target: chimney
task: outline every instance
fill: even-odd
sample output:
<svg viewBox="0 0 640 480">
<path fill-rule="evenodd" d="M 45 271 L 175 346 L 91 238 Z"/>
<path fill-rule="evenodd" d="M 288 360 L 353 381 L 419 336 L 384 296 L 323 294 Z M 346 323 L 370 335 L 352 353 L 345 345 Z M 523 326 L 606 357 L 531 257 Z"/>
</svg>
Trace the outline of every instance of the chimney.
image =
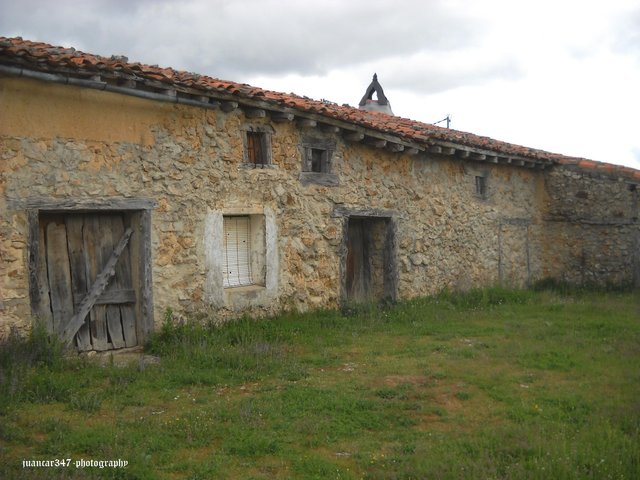
<svg viewBox="0 0 640 480">
<path fill-rule="evenodd" d="M 383 90 L 377 79 L 377 74 L 374 73 L 372 80 L 359 104 L 359 109 L 370 111 L 382 112 L 390 115 L 394 115 L 388 100 L 384 94 Z M 374 92 L 375 92 L 377 99 L 373 99 Z"/>
</svg>

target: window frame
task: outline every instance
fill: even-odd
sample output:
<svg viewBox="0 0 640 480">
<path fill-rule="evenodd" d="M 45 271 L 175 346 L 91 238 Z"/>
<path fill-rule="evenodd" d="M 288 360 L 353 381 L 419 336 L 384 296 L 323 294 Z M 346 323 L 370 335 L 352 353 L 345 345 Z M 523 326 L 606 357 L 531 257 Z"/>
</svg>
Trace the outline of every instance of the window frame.
<svg viewBox="0 0 640 480">
<path fill-rule="evenodd" d="M 259 125 L 243 126 L 241 130 L 243 133 L 243 165 L 250 168 L 268 168 L 273 165 L 272 146 L 271 136 L 273 132 L 270 126 Z M 262 154 L 260 159 L 255 158 L 251 158 L 251 152 L 256 150 L 252 146 L 256 140 L 260 142 L 260 146 L 259 150 Z M 255 160 L 260 160 L 259 162 Z"/>
<path fill-rule="evenodd" d="M 338 186 L 338 176 L 334 172 L 334 160 L 336 148 L 336 140 L 328 138 L 304 137 L 301 144 L 302 153 L 302 157 L 300 179 L 303 184 L 317 184 L 325 186 Z"/>
<path fill-rule="evenodd" d="M 324 174 L 328 174 L 332 173 L 332 159 L 336 145 L 335 141 L 329 139 L 309 138 L 305 138 L 303 142 L 303 153 L 302 171 L 306 173 Z M 321 163 L 319 169 L 313 169 L 314 157 L 316 152 L 320 154 L 320 161 Z"/>
<path fill-rule="evenodd" d="M 481 175 L 476 174 L 474 178 L 475 178 L 475 195 L 479 198 L 485 200 L 488 198 L 488 175 L 479 174 Z"/>
<path fill-rule="evenodd" d="M 263 214 L 230 213 L 222 215 L 222 284 L 223 290 L 242 287 L 265 287 L 267 262 L 265 240 L 265 218 Z M 229 255 L 231 246 L 227 244 L 229 237 L 227 223 L 233 218 L 246 220 L 246 230 L 243 236 L 245 240 L 242 253 L 237 250 L 239 237 L 234 242 L 236 249 L 235 255 L 236 261 L 234 266 L 238 270 L 236 274 L 237 281 L 231 282 L 230 275 Z M 245 263 L 244 270 L 240 271 L 241 267 L 239 260 L 244 253 Z"/>
<path fill-rule="evenodd" d="M 223 288 L 230 288 L 253 285 L 253 281 L 251 267 L 251 223 L 249 215 L 231 215 L 223 217 Z"/>
</svg>

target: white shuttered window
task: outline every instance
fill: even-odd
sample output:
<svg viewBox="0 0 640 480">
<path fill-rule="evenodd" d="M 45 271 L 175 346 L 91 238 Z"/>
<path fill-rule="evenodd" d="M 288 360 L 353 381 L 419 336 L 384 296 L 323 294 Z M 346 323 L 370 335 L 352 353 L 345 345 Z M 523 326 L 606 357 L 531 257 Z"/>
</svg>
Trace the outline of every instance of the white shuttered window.
<svg viewBox="0 0 640 480">
<path fill-rule="evenodd" d="M 251 224 L 249 216 L 224 216 L 224 272 L 223 281 L 224 287 L 233 287 L 249 285 L 253 284 L 251 269 L 251 242 L 250 237 L 251 233 L 250 228 Z"/>
</svg>

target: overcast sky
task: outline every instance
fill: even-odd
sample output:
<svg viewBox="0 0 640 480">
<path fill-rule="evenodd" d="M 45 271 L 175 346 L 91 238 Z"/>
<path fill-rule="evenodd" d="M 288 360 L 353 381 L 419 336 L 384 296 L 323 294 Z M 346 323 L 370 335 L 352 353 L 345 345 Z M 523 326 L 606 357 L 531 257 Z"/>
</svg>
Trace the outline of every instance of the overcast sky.
<svg viewBox="0 0 640 480">
<path fill-rule="evenodd" d="M 102 55 L 125 55 L 132 61 L 172 67 L 262 87 L 357 106 L 375 71 L 396 115 L 432 123 L 451 115 L 452 128 L 554 152 L 640 168 L 640 0 L 415 0 L 156 0 L 0 0 L 0 35 L 41 41 Z"/>
</svg>

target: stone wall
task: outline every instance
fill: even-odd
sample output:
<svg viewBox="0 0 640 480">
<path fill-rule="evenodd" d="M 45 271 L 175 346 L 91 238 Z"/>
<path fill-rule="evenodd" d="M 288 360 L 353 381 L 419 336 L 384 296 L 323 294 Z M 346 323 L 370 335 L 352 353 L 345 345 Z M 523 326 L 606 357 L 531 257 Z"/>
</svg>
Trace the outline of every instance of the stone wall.
<svg viewBox="0 0 640 480">
<path fill-rule="evenodd" d="M 579 284 L 640 285 L 640 243 L 639 194 L 637 185 L 618 177 L 578 169 L 574 167 L 552 170 L 547 176 L 548 205 L 546 219 L 548 225 L 545 245 L 544 276 Z"/>
<path fill-rule="evenodd" d="M 151 231 L 153 290 L 156 327 L 169 307 L 178 315 L 209 311 L 223 319 L 246 311 L 256 315 L 272 314 L 284 309 L 336 308 L 344 298 L 344 277 L 346 211 L 376 211 L 395 228 L 390 256 L 395 256 L 394 297 L 408 298 L 435 293 L 443 289 L 465 289 L 501 283 L 521 287 L 547 275 L 561 276 L 564 259 L 555 258 L 549 241 L 567 241 L 572 234 L 567 223 L 588 213 L 562 203 L 563 175 L 546 176 L 553 186 L 545 190 L 545 176 L 540 170 L 472 162 L 424 153 L 413 156 L 346 141 L 336 134 L 298 126 L 294 123 L 271 123 L 269 118 L 248 119 L 240 108 L 228 113 L 138 99 L 110 93 L 5 78 L 0 80 L 0 157 L 3 163 L 0 172 L 0 286 L 2 294 L 0 329 L 5 334 L 11 324 L 24 329 L 30 326 L 27 214 L 20 201 L 28 198 L 81 199 L 142 198 L 154 201 Z M 221 220 L 225 214 L 264 215 L 266 251 L 266 286 L 223 290 L 219 254 Z M 309 173 L 301 179 L 303 140 L 311 137 L 336 143 L 331 162 L 338 185 L 309 182 Z M 249 169 L 243 162 L 243 130 L 260 126 L 271 132 L 273 166 Z M 610 206 L 605 217 L 629 220 L 631 213 L 627 208 L 618 218 L 616 207 Z M 480 176 L 487 180 L 487 192 L 477 192 L 475 180 Z M 611 235 L 611 250 L 618 248 L 617 236 Z M 550 237 L 545 228 L 548 223 L 552 225 Z M 624 223 L 619 231 L 632 230 Z M 621 258 L 608 256 L 614 264 Z"/>
</svg>

